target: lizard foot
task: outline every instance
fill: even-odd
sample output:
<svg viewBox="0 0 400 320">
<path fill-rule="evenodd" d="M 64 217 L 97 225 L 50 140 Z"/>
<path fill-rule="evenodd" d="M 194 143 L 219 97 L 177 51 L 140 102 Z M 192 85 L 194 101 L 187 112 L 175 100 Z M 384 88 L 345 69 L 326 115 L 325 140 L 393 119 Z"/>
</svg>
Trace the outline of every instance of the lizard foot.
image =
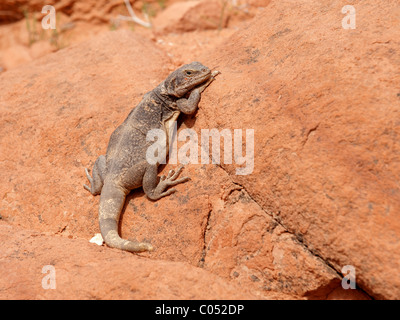
<svg viewBox="0 0 400 320">
<path fill-rule="evenodd" d="M 90 185 L 94 184 L 93 183 L 93 180 L 89 173 L 87 168 L 85 168 L 85 172 L 86 176 L 89 181 Z M 83 187 L 87 190 L 92 193 L 91 189 L 88 185 L 84 184 Z"/>
<path fill-rule="evenodd" d="M 90 186 L 89 186 L 85 184 L 82 186 L 93 195 L 97 195 L 100 194 L 103 184 L 102 180 L 100 183 L 96 178 L 95 176 L 92 178 L 87 168 L 85 168 L 85 173 L 88 180 L 90 184 Z"/>
<path fill-rule="evenodd" d="M 92 171 L 92 177 L 89 172 L 85 167 L 85 173 L 88 180 L 90 184 L 90 186 L 86 185 L 87 184 L 83 185 L 85 189 L 89 191 L 92 195 L 97 195 L 101 193 L 101 190 L 103 186 L 104 177 L 106 170 L 106 159 L 104 155 L 100 155 L 102 156 L 99 156 L 94 165 Z"/>
<path fill-rule="evenodd" d="M 161 198 L 169 195 L 177 191 L 175 188 L 168 189 L 170 190 L 164 191 L 170 186 L 175 186 L 175 185 L 189 181 L 191 179 L 188 177 L 184 177 L 177 179 L 182 171 L 184 167 L 183 165 L 180 165 L 176 171 L 175 170 L 171 170 L 169 171 L 167 176 L 163 175 L 160 178 L 160 180 L 157 186 L 154 190 L 150 195 L 148 195 L 150 199 L 155 200 L 157 200 Z"/>
</svg>

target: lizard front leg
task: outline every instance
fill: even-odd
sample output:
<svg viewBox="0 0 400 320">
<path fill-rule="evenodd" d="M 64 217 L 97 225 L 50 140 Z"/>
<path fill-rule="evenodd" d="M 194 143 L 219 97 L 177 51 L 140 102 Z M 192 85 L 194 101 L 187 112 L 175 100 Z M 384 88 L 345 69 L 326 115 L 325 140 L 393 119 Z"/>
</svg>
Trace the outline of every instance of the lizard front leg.
<svg viewBox="0 0 400 320">
<path fill-rule="evenodd" d="M 148 198 L 153 200 L 157 200 L 161 198 L 169 195 L 175 192 L 177 190 L 174 188 L 165 191 L 169 186 L 173 186 L 190 180 L 189 176 L 177 179 L 179 175 L 183 169 L 183 165 L 179 166 L 175 173 L 175 170 L 170 170 L 167 176 L 161 176 L 158 182 L 157 169 L 157 165 L 149 165 L 146 170 L 145 174 L 144 174 L 142 183 L 143 189 Z"/>
<path fill-rule="evenodd" d="M 209 79 L 203 84 L 196 88 L 192 90 L 188 98 L 183 98 L 179 99 L 176 101 L 179 111 L 183 112 L 185 114 L 192 114 L 196 111 L 198 104 L 200 100 L 201 94 L 205 89 L 215 78 L 214 77 L 220 72 L 218 71 L 214 71 Z"/>
</svg>

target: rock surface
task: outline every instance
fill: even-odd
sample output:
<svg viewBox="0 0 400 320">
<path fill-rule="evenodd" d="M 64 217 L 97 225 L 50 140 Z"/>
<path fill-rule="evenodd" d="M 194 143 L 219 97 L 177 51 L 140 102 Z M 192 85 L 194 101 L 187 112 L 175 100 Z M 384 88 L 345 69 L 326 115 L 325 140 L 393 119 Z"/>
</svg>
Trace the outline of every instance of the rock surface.
<svg viewBox="0 0 400 320">
<path fill-rule="evenodd" d="M 41 233 L 15 228 L 0 222 L 0 239 L 2 246 L 0 253 L 0 266 L 3 274 L 0 280 L 0 299 L 7 299 L 257 299 L 258 297 L 250 293 L 242 288 L 202 269 L 194 267 L 187 263 L 179 263 L 167 261 L 145 259 L 128 253 L 91 244 L 81 239 L 70 239 L 60 236 L 51 236 Z M 55 276 L 54 289 L 49 288 L 51 274 L 48 266 L 54 267 Z"/>
<path fill-rule="evenodd" d="M 8 70 L 31 61 L 32 57 L 30 56 L 29 51 L 25 46 L 20 45 L 16 45 L 14 46 L 9 48 L 3 51 L 0 55 L 0 59 L 2 62 L 2 66 L 6 69 Z"/>
<path fill-rule="evenodd" d="M 91 168 L 98 155 L 104 153 L 111 133 L 147 91 L 155 87 L 174 67 L 167 56 L 150 41 L 127 31 L 111 32 L 78 46 L 74 46 L 5 73 L 0 78 L 2 93 L 0 100 L 1 122 L 0 136 L 2 148 L 1 163 L 1 218 L 4 229 L 0 261 L 4 267 L 1 297 L 30 299 L 45 298 L 64 299 L 77 298 L 253 298 L 258 297 L 284 299 L 294 296 L 279 292 L 245 293 L 251 289 L 238 290 L 237 284 L 229 282 L 229 274 L 223 274 L 225 280 L 198 267 L 204 256 L 204 235 L 210 208 L 209 195 L 219 191 L 220 185 L 210 183 L 212 175 L 221 177 L 218 182 L 231 180 L 222 169 L 202 168 L 196 179 L 196 170 L 188 168 L 194 184 L 190 193 L 184 192 L 186 185 L 177 186 L 180 192 L 157 202 L 148 201 L 140 189 L 131 195 L 121 220 L 121 233 L 125 237 L 151 241 L 157 250 L 150 254 L 141 254 L 148 259 L 141 260 L 133 255 L 103 247 L 97 250 L 89 241 L 98 230 L 98 200 L 81 187 L 85 182 L 84 167 Z M 40 287 L 41 269 L 45 265 L 53 265 L 60 276 L 62 291 L 45 291 Z M 146 261 L 144 267 L 139 263 L 135 268 L 147 270 L 156 263 L 160 263 L 160 274 L 153 274 L 155 283 L 139 281 L 147 275 L 124 276 L 132 267 L 132 260 Z M 103 268 L 99 262 L 104 260 L 110 249 L 112 253 L 110 260 L 118 259 Z M 156 281 L 165 276 L 165 290 L 159 290 Z M 132 294 L 127 283 L 137 283 L 138 289 Z M 168 267 L 161 259 L 177 262 Z M 104 269 L 111 274 L 101 276 Z M 215 282 L 209 289 L 202 287 Z M 173 283 L 183 283 L 173 289 Z M 20 233 L 16 226 L 24 228 Z M 94 284 L 103 281 L 100 287 Z M 194 286 L 193 281 L 202 282 Z M 75 265 L 73 261 L 82 261 Z"/>
<path fill-rule="evenodd" d="M 245 29 L 236 33 L 223 44 L 203 58 L 204 63 L 217 66 L 222 73 L 204 97 L 196 124 L 202 127 L 255 129 L 254 170 L 249 176 L 235 175 L 235 165 L 223 165 L 235 183 L 241 185 L 256 202 L 311 252 L 320 257 L 340 274 L 344 265 L 355 266 L 357 285 L 376 298 L 395 299 L 400 297 L 400 170 L 400 96 L 398 84 L 400 80 L 400 43 L 396 35 L 399 31 L 399 8 L 394 3 L 378 2 L 369 5 L 357 0 L 354 5 L 358 8 L 356 29 L 342 29 L 342 2 L 334 1 L 329 4 L 315 1 L 301 1 L 293 12 L 293 1 L 272 1 L 269 7 Z"/>
<path fill-rule="evenodd" d="M 177 2 L 170 6 L 160 14 L 156 18 L 154 22 L 154 30 L 156 34 L 179 33 L 197 30 L 216 29 L 222 29 L 226 24 L 228 15 L 224 11 L 225 8 L 222 2 L 217 0 L 199 0 L 195 1 Z"/>
<path fill-rule="evenodd" d="M 155 202 L 149 201 L 140 188 L 130 195 L 121 218 L 120 231 L 124 237 L 153 243 L 155 252 L 136 255 L 88 243 L 98 230 L 97 216 L 99 197 L 92 197 L 82 186 L 85 182 L 84 167 L 92 168 L 97 156 L 105 152 L 109 136 L 146 92 L 152 89 L 183 61 L 173 60 L 173 54 L 186 47 L 181 43 L 170 52 L 156 41 L 129 31 L 108 32 L 83 43 L 66 48 L 0 74 L 0 139 L 2 150 L 0 157 L 0 263 L 3 276 L 0 280 L 0 298 L 47 299 L 205 299 L 366 299 L 370 297 L 392 299 L 399 296 L 399 186 L 400 160 L 398 108 L 400 102 L 395 83 L 399 80 L 399 46 L 393 27 L 398 21 L 397 8 L 383 2 L 364 6 L 354 31 L 341 29 L 341 4 L 338 0 L 328 5 L 309 0 L 295 5 L 290 1 L 274 1 L 251 22 L 213 50 L 208 43 L 203 53 L 199 33 L 186 33 L 188 53 L 193 51 L 190 39 L 196 39 L 195 55 L 205 64 L 223 72 L 205 92 L 195 117 L 183 117 L 181 128 L 193 128 L 201 137 L 201 129 L 255 129 L 254 170 L 250 175 L 236 176 L 236 165 L 188 164 L 183 172 L 193 180 L 177 187 L 179 192 Z M 356 269 L 357 286 L 363 290 L 344 290 L 341 286 L 341 267 L 352 264 Z M 44 265 L 54 265 L 57 276 L 57 290 L 44 290 L 41 286 Z M 160 170 L 164 173 L 177 165 L 169 164 Z M 186 54 L 179 56 L 185 60 L 192 55 Z M 205 39 L 212 34 L 205 30 Z"/>
<path fill-rule="evenodd" d="M 153 88 L 169 74 L 170 59 L 150 41 L 140 36 L 132 36 L 131 32 L 122 30 L 118 32 L 111 32 L 87 42 L 81 46 L 72 46 L 41 59 L 36 60 L 30 64 L 4 73 L 0 79 L 2 92 L 0 96 L 1 122 L 0 136 L 2 148 L 1 161 L 1 177 L 6 183 L 1 188 L 2 217 L 11 222 L 42 231 L 46 230 L 55 232 L 63 230 L 72 234 L 92 234 L 97 225 L 88 230 L 84 223 L 97 215 L 93 198 L 88 196 L 82 187 L 82 171 L 85 166 L 91 167 L 98 155 L 105 152 L 109 136 L 116 126 L 123 121 L 130 109 L 140 101 L 142 95 Z M 76 201 L 76 194 L 81 194 L 82 199 Z M 73 196 L 67 200 L 67 194 Z"/>
<path fill-rule="evenodd" d="M 5 0 L 0 3 L 0 23 L 16 21 L 25 17 L 28 12 L 36 12 L 39 17 L 46 15 L 41 13 L 42 8 L 46 5 L 52 5 L 58 13 L 62 13 L 70 15 L 74 20 L 99 21 L 107 21 L 111 17 L 111 13 L 117 8 L 125 8 L 124 1 L 92 0 L 81 1 L 73 0 L 62 0 L 58 1 L 54 0 L 49 0 L 45 2 L 38 0 Z"/>
</svg>

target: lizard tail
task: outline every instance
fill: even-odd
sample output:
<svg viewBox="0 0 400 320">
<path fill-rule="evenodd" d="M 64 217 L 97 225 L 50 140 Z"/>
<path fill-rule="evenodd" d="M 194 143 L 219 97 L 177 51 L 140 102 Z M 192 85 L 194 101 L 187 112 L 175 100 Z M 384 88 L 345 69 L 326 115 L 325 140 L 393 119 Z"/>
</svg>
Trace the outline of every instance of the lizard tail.
<svg viewBox="0 0 400 320">
<path fill-rule="evenodd" d="M 105 181 L 101 194 L 99 210 L 99 225 L 102 236 L 106 244 L 111 247 L 132 252 L 137 252 L 150 251 L 154 248 L 148 243 L 135 242 L 120 238 L 118 232 L 118 228 L 119 218 L 125 202 L 126 192 L 112 183 Z"/>
</svg>

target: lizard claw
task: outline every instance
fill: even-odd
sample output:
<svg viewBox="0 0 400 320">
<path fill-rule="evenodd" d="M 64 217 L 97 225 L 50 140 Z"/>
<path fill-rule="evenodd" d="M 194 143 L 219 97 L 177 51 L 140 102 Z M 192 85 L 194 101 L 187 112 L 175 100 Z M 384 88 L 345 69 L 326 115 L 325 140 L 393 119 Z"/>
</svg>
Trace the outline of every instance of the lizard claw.
<svg viewBox="0 0 400 320">
<path fill-rule="evenodd" d="M 160 180 L 158 184 L 155 189 L 147 194 L 148 197 L 153 200 L 157 200 L 161 198 L 169 195 L 177 191 L 174 187 L 168 190 L 166 190 L 168 187 L 177 185 L 178 184 L 183 183 L 190 180 L 190 178 L 188 177 L 184 177 L 177 179 L 184 167 L 182 164 L 181 166 L 179 166 L 177 170 L 170 170 L 166 178 L 165 175 L 164 175 L 160 177 Z"/>
<path fill-rule="evenodd" d="M 88 180 L 91 186 L 93 184 L 93 180 L 89 173 L 89 172 L 87 168 L 85 168 L 85 173 Z M 83 187 L 90 192 L 91 192 L 91 187 L 87 186 L 89 185 L 84 184 Z"/>
<path fill-rule="evenodd" d="M 168 173 L 168 174 L 167 178 L 169 179 L 175 174 L 175 170 L 171 169 Z"/>
<path fill-rule="evenodd" d="M 85 168 L 85 172 L 86 176 L 90 183 L 92 183 L 92 177 L 91 177 L 89 172 L 87 168 Z"/>
<path fill-rule="evenodd" d="M 183 165 L 180 165 L 176 171 L 174 170 L 170 170 L 167 177 L 166 181 L 169 187 L 189 180 L 191 179 L 188 177 L 184 177 L 180 179 L 176 180 L 182 171 L 184 167 Z"/>
</svg>

